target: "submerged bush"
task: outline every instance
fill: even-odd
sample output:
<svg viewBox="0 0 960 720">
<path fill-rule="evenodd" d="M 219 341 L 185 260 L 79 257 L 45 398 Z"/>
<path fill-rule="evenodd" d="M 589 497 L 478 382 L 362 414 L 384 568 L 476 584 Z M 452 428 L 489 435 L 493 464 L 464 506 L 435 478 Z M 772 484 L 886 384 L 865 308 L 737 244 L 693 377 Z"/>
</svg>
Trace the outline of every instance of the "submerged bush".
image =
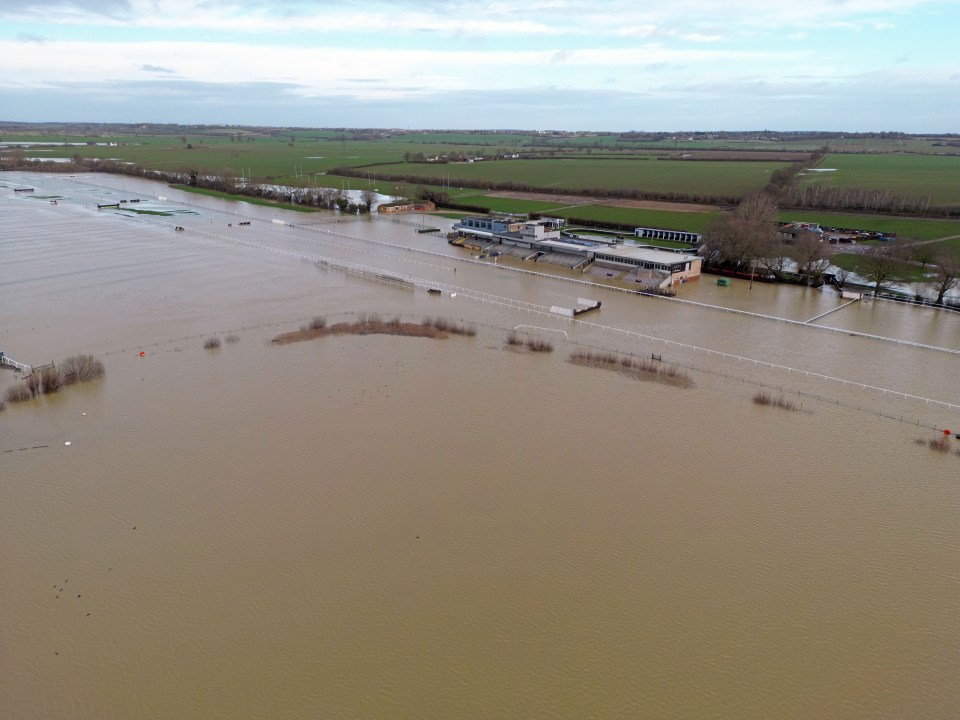
<svg viewBox="0 0 960 720">
<path fill-rule="evenodd" d="M 554 348 L 553 344 L 550 341 L 538 338 L 528 338 L 525 344 L 528 349 L 533 352 L 553 352 Z"/>
<path fill-rule="evenodd" d="M 755 404 L 777 407 L 782 409 L 794 411 L 798 409 L 796 403 L 786 399 L 781 396 L 776 397 L 764 390 L 760 390 L 754 395 L 752 399 Z"/>
<path fill-rule="evenodd" d="M 421 323 L 423 326 L 432 327 L 439 331 L 446 333 L 471 337 L 476 336 L 477 332 L 476 325 L 461 322 L 457 323 L 448 318 L 440 317 L 428 317 L 423 318 Z"/>
<path fill-rule="evenodd" d="M 13 403 L 24 402 L 31 399 L 33 395 L 28 387 L 25 383 L 18 383 L 7 388 L 4 396 L 7 401 Z"/>
<path fill-rule="evenodd" d="M 653 359 L 638 359 L 625 356 L 621 358 L 616 353 L 578 349 L 569 356 L 569 362 L 578 365 L 615 371 L 643 381 L 652 381 L 684 388 L 692 387 L 694 383 L 688 374 L 675 365 L 665 364 L 661 361 Z"/>
<path fill-rule="evenodd" d="M 40 374 L 40 382 L 43 394 L 48 394 L 57 392 L 64 384 L 64 378 L 61 370 L 53 366 L 49 366 L 43 368 Z"/>
<path fill-rule="evenodd" d="M 240 340 L 239 336 L 232 334 L 225 336 L 224 340 L 229 344 L 234 344 L 239 342 Z"/>
<path fill-rule="evenodd" d="M 221 341 L 219 337 L 215 336 L 206 339 L 203 344 L 204 349 L 212 350 L 213 349 L 217 349 L 221 347 Z"/>
<path fill-rule="evenodd" d="M 63 384 L 68 385 L 78 382 L 84 382 L 96 379 L 102 377 L 105 371 L 103 363 L 91 355 L 75 355 L 65 359 L 60 365 L 60 369 L 63 375 Z"/>
</svg>

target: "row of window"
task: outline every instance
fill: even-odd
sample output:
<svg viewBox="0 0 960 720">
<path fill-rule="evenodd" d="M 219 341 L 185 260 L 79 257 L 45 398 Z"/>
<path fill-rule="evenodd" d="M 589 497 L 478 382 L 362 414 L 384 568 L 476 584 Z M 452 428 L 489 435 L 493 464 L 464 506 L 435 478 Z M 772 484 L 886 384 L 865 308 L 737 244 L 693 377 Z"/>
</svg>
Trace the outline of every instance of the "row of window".
<svg viewBox="0 0 960 720">
<path fill-rule="evenodd" d="M 674 273 L 689 270 L 689 262 L 676 265 L 670 265 L 658 263 L 632 258 L 624 258 L 597 253 L 595 257 L 598 260 L 603 260 L 616 263 L 632 265 L 646 269 L 650 269 L 665 270 Z"/>
<path fill-rule="evenodd" d="M 700 234 L 690 232 L 662 230 L 641 228 L 637 228 L 634 234 L 638 237 L 645 237 L 693 242 L 699 242 L 701 238 Z"/>
</svg>

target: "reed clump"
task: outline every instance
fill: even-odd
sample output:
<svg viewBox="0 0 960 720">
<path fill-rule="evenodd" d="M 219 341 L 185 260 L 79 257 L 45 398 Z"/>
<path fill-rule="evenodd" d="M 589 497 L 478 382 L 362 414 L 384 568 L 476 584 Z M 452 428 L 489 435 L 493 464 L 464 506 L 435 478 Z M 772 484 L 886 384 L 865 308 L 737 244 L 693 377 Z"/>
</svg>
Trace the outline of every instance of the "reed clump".
<svg viewBox="0 0 960 720">
<path fill-rule="evenodd" d="M 203 344 L 204 349 L 210 350 L 217 349 L 221 347 L 221 341 L 218 336 L 214 336 L 206 339 Z"/>
<path fill-rule="evenodd" d="M 551 352 L 555 349 L 551 341 L 538 338 L 529 337 L 525 340 L 518 335 L 515 331 L 511 331 L 507 336 L 506 341 L 506 347 L 519 350 L 526 350 L 532 352 Z"/>
<path fill-rule="evenodd" d="M 63 375 L 63 381 L 66 386 L 79 382 L 85 382 L 100 378 L 104 375 L 105 371 L 103 363 L 92 355 L 76 355 L 66 358 L 60 365 L 60 369 Z"/>
<path fill-rule="evenodd" d="M 800 410 L 796 403 L 781 396 L 776 396 L 764 390 L 761 390 L 754 394 L 752 399 L 755 404 L 767 406 L 777 407 L 785 410 L 794 411 Z"/>
<path fill-rule="evenodd" d="M 105 372 L 103 363 L 91 355 L 75 355 L 66 359 L 58 365 L 52 364 L 38 368 L 20 382 L 7 388 L 3 394 L 3 398 L 0 402 L 20 403 L 32 399 L 55 393 L 67 386 L 80 382 L 85 382 L 102 377 Z"/>
<path fill-rule="evenodd" d="M 21 382 L 7 388 L 4 396 L 6 401 L 12 403 L 18 403 L 27 401 L 33 398 L 33 394 L 25 382 Z"/>
<path fill-rule="evenodd" d="M 927 446 L 932 450 L 945 453 L 950 451 L 952 446 L 950 435 L 942 435 L 936 438 L 931 438 L 927 440 Z"/>
<path fill-rule="evenodd" d="M 234 334 L 229 334 L 225 336 L 224 341 L 229 344 L 235 344 L 240 341 L 240 337 Z"/>
<path fill-rule="evenodd" d="M 554 348 L 553 344 L 548 340 L 537 338 L 528 338 L 525 343 L 525 347 L 532 352 L 544 352 L 546 353 L 553 352 Z"/>
<path fill-rule="evenodd" d="M 443 332 L 450 334 L 473 337 L 477 335 L 477 330 L 476 325 L 469 323 L 457 322 L 448 318 L 440 317 L 425 317 L 420 324 L 433 327 Z"/>
<path fill-rule="evenodd" d="M 40 373 L 40 386 L 43 394 L 50 394 L 59 391 L 64 385 L 64 376 L 61 370 L 54 366 L 47 366 L 42 369 Z"/>
<path fill-rule="evenodd" d="M 569 360 L 572 364 L 618 372 L 638 380 L 655 382 L 681 388 L 689 388 L 694 386 L 692 378 L 685 372 L 676 366 L 667 364 L 651 359 L 641 359 L 625 356 L 621 357 L 612 352 L 577 349 L 571 353 Z"/>
<path fill-rule="evenodd" d="M 271 343 L 280 345 L 304 341 L 331 335 L 359 335 L 382 334 L 410 337 L 425 337 L 435 339 L 443 339 L 453 335 L 475 336 L 477 331 L 476 326 L 443 318 L 424 318 L 420 323 L 404 322 L 397 316 L 386 319 L 378 313 L 360 313 L 355 321 L 327 324 L 325 320 L 317 322 L 318 318 L 296 331 L 281 334 L 274 337 Z"/>
</svg>

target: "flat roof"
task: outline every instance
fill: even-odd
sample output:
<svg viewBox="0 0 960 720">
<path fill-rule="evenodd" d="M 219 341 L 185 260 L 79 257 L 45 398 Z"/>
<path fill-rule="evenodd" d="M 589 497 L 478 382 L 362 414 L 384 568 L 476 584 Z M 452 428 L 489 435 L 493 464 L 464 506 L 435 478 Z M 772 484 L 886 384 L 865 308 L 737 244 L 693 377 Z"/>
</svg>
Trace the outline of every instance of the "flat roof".
<svg viewBox="0 0 960 720">
<path fill-rule="evenodd" d="M 591 247 L 580 244 L 564 242 L 560 240 L 547 239 L 543 240 L 535 240 L 534 242 L 540 246 L 548 246 L 560 252 L 571 252 L 575 254 L 584 255 L 588 252 L 597 251 L 598 247 Z"/>
<path fill-rule="evenodd" d="M 595 253 L 621 258 L 627 258 L 665 264 L 674 264 L 691 261 L 699 257 L 693 254 L 680 254 L 664 250 L 622 246 L 611 248 L 596 248 Z"/>
</svg>

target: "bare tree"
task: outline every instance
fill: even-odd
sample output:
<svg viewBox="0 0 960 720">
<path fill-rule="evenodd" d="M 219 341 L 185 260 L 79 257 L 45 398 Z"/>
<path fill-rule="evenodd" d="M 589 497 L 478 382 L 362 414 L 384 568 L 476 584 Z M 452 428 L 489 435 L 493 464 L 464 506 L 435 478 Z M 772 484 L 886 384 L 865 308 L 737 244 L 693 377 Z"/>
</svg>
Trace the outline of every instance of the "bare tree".
<svg viewBox="0 0 960 720">
<path fill-rule="evenodd" d="M 371 208 L 377 197 L 377 193 L 372 190 L 368 189 L 364 189 L 361 193 L 361 197 L 363 204 L 366 208 L 366 212 L 370 212 Z"/>
<path fill-rule="evenodd" d="M 799 272 L 805 277 L 808 284 L 822 285 L 822 275 L 830 263 L 824 243 L 818 235 L 806 229 L 798 235 L 795 242 L 794 255 L 798 264 Z"/>
<path fill-rule="evenodd" d="M 781 241 L 773 241 L 761 250 L 757 263 L 760 267 L 780 280 L 785 272 L 788 263 L 790 259 L 785 244 Z"/>
<path fill-rule="evenodd" d="M 878 295 L 882 289 L 883 284 L 889 280 L 894 279 L 898 262 L 893 253 L 889 248 L 874 245 L 861 255 L 862 262 L 860 266 L 859 273 L 876 284 L 873 295 Z"/>
<path fill-rule="evenodd" d="M 937 270 L 937 274 L 933 284 L 937 293 L 936 304 L 942 304 L 947 291 L 960 286 L 960 259 L 946 251 L 942 251 L 934 260 Z"/>
<path fill-rule="evenodd" d="M 767 195 L 760 192 L 747 196 L 741 201 L 735 212 L 736 217 L 746 221 L 753 226 L 759 234 L 764 234 L 771 238 L 776 235 L 777 209 L 772 199 Z"/>
<path fill-rule="evenodd" d="M 708 227 L 704 235 L 705 250 L 708 261 L 739 269 L 753 266 L 756 259 L 770 254 L 769 246 L 777 241 L 776 222 L 776 209 L 771 199 L 762 193 L 746 197 L 732 214 L 723 215 L 714 219 Z"/>
</svg>

